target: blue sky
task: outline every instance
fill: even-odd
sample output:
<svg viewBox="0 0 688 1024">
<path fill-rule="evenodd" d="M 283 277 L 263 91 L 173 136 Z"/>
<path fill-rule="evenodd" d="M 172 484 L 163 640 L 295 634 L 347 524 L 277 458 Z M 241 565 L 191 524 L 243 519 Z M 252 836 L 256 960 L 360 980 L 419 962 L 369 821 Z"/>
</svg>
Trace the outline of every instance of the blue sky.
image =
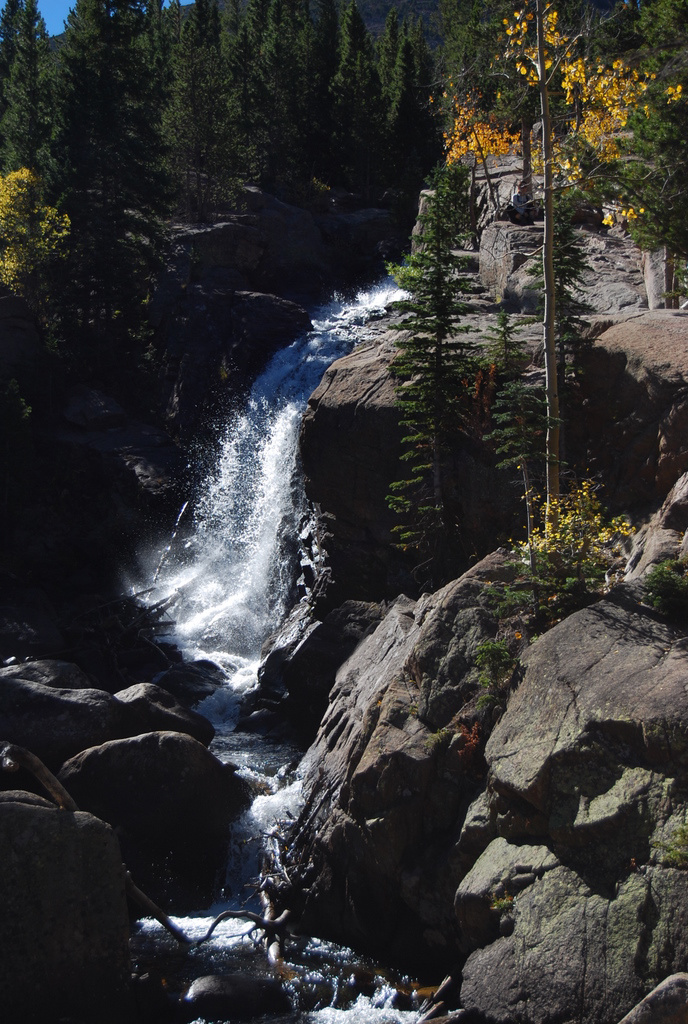
<svg viewBox="0 0 688 1024">
<path fill-rule="evenodd" d="M 69 11 L 75 4 L 77 0 L 38 0 L 38 4 L 39 10 L 46 24 L 49 35 L 58 35 L 64 31 L 64 21 L 66 21 Z"/>
<path fill-rule="evenodd" d="M 45 22 L 49 35 L 60 35 L 64 30 L 64 23 L 67 19 L 69 12 L 76 4 L 76 0 L 38 0 L 38 8 Z M 5 0 L 0 0 L 1 7 Z M 183 0 L 183 2 L 189 2 L 189 0 Z"/>
</svg>

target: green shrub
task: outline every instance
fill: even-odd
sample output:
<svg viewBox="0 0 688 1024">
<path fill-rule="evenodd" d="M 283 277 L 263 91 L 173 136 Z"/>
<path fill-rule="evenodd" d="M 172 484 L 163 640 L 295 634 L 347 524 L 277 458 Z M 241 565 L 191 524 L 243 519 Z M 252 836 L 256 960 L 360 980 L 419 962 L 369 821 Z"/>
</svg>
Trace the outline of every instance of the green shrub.
<svg viewBox="0 0 688 1024">
<path fill-rule="evenodd" d="M 481 670 L 478 679 L 485 692 L 479 698 L 477 707 L 481 708 L 494 705 L 503 707 L 506 699 L 506 691 L 516 660 L 509 651 L 504 641 L 488 640 L 478 646 L 476 654 L 476 665 Z"/>
<path fill-rule="evenodd" d="M 645 596 L 646 602 L 665 615 L 673 618 L 684 617 L 688 612 L 688 558 L 677 560 L 666 560 L 653 567 L 647 574 L 644 582 Z"/>
</svg>

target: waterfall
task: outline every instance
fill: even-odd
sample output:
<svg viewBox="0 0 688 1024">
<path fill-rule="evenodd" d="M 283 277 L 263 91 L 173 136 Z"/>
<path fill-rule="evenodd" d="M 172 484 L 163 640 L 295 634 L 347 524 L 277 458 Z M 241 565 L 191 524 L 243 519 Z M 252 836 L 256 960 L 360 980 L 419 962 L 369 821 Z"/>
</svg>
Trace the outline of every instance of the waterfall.
<svg viewBox="0 0 688 1024">
<path fill-rule="evenodd" d="M 168 546 L 157 566 L 154 585 L 148 599 L 153 603 L 170 597 L 175 625 L 174 641 L 190 656 L 209 658 L 222 666 L 235 690 L 251 685 L 263 641 L 280 624 L 293 599 L 299 555 L 298 541 L 307 508 L 298 465 L 298 439 L 301 417 L 310 393 L 316 388 L 328 364 L 354 347 L 371 316 L 379 315 L 400 293 L 389 279 L 373 289 L 359 293 L 352 303 L 339 298 L 314 313 L 314 329 L 277 353 L 255 383 L 246 404 L 220 432 L 213 452 L 214 462 L 195 500 L 191 529 L 187 526 L 184 540 Z"/>
<path fill-rule="evenodd" d="M 234 727 L 237 703 L 257 682 L 257 670 L 262 642 L 277 628 L 290 608 L 300 561 L 299 540 L 307 510 L 298 461 L 298 439 L 301 417 L 308 399 L 330 362 L 349 351 L 364 336 L 366 323 L 402 294 L 389 280 L 347 302 L 340 298 L 314 313 L 314 329 L 277 354 L 254 385 L 246 405 L 222 428 L 208 460 L 213 464 L 192 504 L 191 523 L 179 523 L 165 550 L 150 555 L 152 585 L 146 595 L 151 605 L 169 598 L 174 626 L 173 640 L 190 658 L 209 658 L 224 669 L 228 684 L 197 707 L 214 723 L 217 734 L 211 748 L 219 758 L 232 761 L 263 791 L 233 828 L 225 894 L 221 902 L 190 917 L 175 919 L 188 936 L 204 935 L 215 914 L 246 899 L 244 883 L 257 875 L 260 852 L 266 835 L 280 827 L 279 822 L 298 814 L 301 804 L 299 779 L 287 764 L 298 752 L 273 745 L 270 751 L 258 735 L 237 734 Z M 399 992 L 386 976 L 371 974 L 370 991 L 363 995 L 353 978 L 363 969 L 352 951 L 312 938 L 290 953 L 291 988 L 298 1021 L 308 1024 L 411 1024 L 417 1013 L 396 1008 Z M 256 952 L 247 936 L 251 926 L 230 920 L 185 961 L 188 978 L 220 970 L 261 971 Z M 171 942 L 155 920 L 140 921 L 133 945 L 140 963 L 164 961 Z"/>
</svg>

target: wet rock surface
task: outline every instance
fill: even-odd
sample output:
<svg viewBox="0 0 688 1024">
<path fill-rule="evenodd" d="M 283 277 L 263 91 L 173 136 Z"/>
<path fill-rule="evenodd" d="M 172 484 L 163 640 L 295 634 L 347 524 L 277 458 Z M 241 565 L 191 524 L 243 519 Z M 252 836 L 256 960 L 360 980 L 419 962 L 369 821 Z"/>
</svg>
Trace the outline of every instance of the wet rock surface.
<svg viewBox="0 0 688 1024">
<path fill-rule="evenodd" d="M 253 978 L 238 974 L 226 974 L 201 977 L 195 980 L 184 995 L 180 1005 L 184 1019 L 191 1020 L 195 1018 L 245 1020 L 268 1014 L 278 1014 L 291 1013 L 292 1007 L 289 999 L 278 980 L 270 978 Z"/>
</svg>

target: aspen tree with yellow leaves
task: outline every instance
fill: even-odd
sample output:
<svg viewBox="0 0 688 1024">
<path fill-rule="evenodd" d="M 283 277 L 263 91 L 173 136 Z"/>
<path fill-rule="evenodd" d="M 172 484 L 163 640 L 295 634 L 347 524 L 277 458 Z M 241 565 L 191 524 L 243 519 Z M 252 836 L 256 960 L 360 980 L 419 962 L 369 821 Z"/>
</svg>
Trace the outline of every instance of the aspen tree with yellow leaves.
<svg viewBox="0 0 688 1024">
<path fill-rule="evenodd" d="M 35 310 L 40 306 L 41 296 L 40 280 L 46 265 L 63 251 L 63 243 L 69 232 L 69 218 L 44 202 L 42 183 L 35 173 L 24 168 L 0 178 L 0 281 L 15 292 L 25 298 Z"/>
<path fill-rule="evenodd" d="M 490 175 L 487 161 L 489 156 L 498 157 L 509 153 L 520 143 L 520 132 L 510 131 L 508 124 L 493 112 L 485 113 L 479 109 L 479 97 L 467 93 L 464 97 L 453 96 L 451 100 L 452 112 L 452 120 L 450 130 L 445 133 L 446 159 L 450 164 L 458 161 L 467 154 L 473 154 L 485 173 L 491 203 L 495 214 L 498 212 L 498 200 Z M 445 92 L 445 98 L 449 100 L 449 95 Z M 450 84 L 450 90 L 454 87 Z"/>
<path fill-rule="evenodd" d="M 542 124 L 541 170 L 543 178 L 544 238 L 542 256 L 544 287 L 543 335 L 545 359 L 548 426 L 546 446 L 547 460 L 547 499 L 552 528 L 556 528 L 557 506 L 560 490 L 560 406 L 555 337 L 556 299 L 554 260 L 554 188 L 585 187 L 587 177 L 594 176 L 596 168 L 619 156 L 619 136 L 648 86 L 648 76 L 626 66 L 620 58 L 607 67 L 601 60 L 592 63 L 577 52 L 578 39 L 565 34 L 559 28 L 557 11 L 545 0 L 533 0 L 514 14 L 513 22 L 505 18 L 505 27 L 508 40 L 506 56 L 530 85 L 538 89 Z M 550 109 L 550 87 L 554 77 L 571 113 L 559 137 L 555 136 Z"/>
</svg>

